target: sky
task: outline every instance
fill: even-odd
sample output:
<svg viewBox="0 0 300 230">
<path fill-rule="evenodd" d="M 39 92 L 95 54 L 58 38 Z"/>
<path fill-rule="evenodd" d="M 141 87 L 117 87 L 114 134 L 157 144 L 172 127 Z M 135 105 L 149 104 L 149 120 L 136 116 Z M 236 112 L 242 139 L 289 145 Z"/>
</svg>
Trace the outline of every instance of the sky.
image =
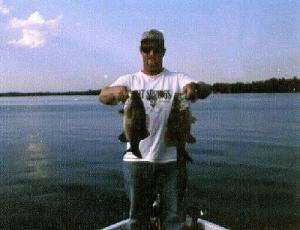
<svg viewBox="0 0 300 230">
<path fill-rule="evenodd" d="M 164 58 L 164 65 L 167 69 L 185 73 L 197 81 L 201 81 L 211 84 L 218 82 L 247 82 L 277 78 L 285 78 L 300 77 L 300 0 L 162 0 L 145 1 L 141 0 L 79 0 L 75 1 L 67 0 L 0 0 L 0 92 L 16 92 L 63 91 L 99 89 L 110 84 L 122 75 L 142 70 L 142 60 L 139 52 L 140 38 L 144 31 L 155 28 L 163 32 L 165 37 L 166 54 Z"/>
</svg>

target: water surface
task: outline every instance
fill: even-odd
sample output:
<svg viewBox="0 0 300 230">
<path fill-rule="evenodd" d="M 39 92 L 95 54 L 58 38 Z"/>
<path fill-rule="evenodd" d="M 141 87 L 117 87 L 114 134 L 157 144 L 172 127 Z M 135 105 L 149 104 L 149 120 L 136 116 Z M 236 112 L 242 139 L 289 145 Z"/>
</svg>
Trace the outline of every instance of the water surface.
<svg viewBox="0 0 300 230">
<path fill-rule="evenodd" d="M 58 96 L 54 97 L 0 97 L 0 229 L 98 229 L 128 216 L 129 203 L 124 191 L 121 167 L 121 159 L 125 146 L 117 141 L 117 137 L 121 131 L 122 120 L 118 113 L 119 106 L 114 107 L 101 105 L 94 96 Z M 300 94 L 238 94 L 234 95 L 212 95 L 207 99 L 193 104 L 193 115 L 199 119 L 192 131 L 198 142 L 187 147 L 194 159 L 194 164 L 189 166 L 190 178 L 189 196 L 193 198 L 193 204 L 207 211 L 206 219 L 233 229 L 295 229 L 300 227 L 300 188 L 299 184 L 300 172 L 299 147 L 300 139 Z"/>
</svg>

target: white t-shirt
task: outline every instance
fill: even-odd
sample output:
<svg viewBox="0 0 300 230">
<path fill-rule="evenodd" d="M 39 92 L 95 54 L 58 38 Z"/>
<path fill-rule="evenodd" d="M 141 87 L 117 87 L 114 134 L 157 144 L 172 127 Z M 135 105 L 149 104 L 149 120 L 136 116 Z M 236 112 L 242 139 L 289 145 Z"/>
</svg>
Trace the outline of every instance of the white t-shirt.
<svg viewBox="0 0 300 230">
<path fill-rule="evenodd" d="M 144 74 L 142 71 L 132 74 L 119 77 L 111 86 L 126 86 L 130 91 L 134 90 L 138 90 L 143 101 L 147 119 L 147 126 L 150 136 L 140 142 L 139 147 L 143 158 L 139 159 L 130 152 L 124 155 L 123 161 L 141 161 L 165 163 L 167 162 L 176 161 L 176 147 L 169 147 L 165 145 L 164 138 L 169 114 L 170 114 L 174 94 L 182 91 L 183 87 L 187 84 L 195 81 L 183 73 L 171 72 L 165 69 L 159 74 L 153 76 Z"/>
</svg>

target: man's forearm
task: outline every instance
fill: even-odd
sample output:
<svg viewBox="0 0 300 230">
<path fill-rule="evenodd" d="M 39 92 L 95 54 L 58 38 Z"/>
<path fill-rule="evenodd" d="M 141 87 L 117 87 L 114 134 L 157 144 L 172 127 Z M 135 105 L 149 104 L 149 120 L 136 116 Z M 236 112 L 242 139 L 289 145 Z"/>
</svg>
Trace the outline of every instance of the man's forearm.
<svg viewBox="0 0 300 230">
<path fill-rule="evenodd" d="M 117 98 L 117 96 L 114 88 L 112 87 L 106 87 L 102 89 L 101 90 L 101 91 L 99 95 L 99 101 L 103 103 L 104 104 L 110 105 L 114 105 L 118 103 Z"/>
<path fill-rule="evenodd" d="M 126 87 L 120 86 L 114 86 L 112 87 L 104 87 L 101 91 L 99 95 L 99 101 L 107 105 L 116 105 L 118 102 L 126 100 L 128 96 L 128 91 Z"/>
</svg>

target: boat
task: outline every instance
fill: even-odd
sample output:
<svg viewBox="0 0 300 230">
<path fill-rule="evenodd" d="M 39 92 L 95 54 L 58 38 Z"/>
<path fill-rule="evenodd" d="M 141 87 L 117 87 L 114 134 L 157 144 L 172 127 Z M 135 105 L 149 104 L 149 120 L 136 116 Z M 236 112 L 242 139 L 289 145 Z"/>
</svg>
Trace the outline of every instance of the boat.
<svg viewBox="0 0 300 230">
<path fill-rule="evenodd" d="M 207 230 L 228 230 L 227 228 L 220 226 L 216 224 L 200 218 L 199 217 L 197 221 L 198 225 L 198 229 Z M 101 230 L 120 230 L 127 229 L 126 227 L 130 220 L 128 219 L 126 219 L 106 227 Z M 186 226 L 189 227 L 191 226 L 191 222 L 190 221 L 186 221 Z"/>
<path fill-rule="evenodd" d="M 202 211 L 204 210 L 200 210 L 197 208 L 192 206 L 187 210 L 186 211 L 186 215 L 184 226 L 183 224 L 182 229 L 191 229 L 212 230 L 228 230 L 224 227 L 220 226 L 216 224 L 200 218 L 201 216 L 203 219 L 205 212 Z M 159 218 L 160 208 L 160 195 L 161 194 L 157 193 L 156 198 L 152 206 L 153 210 L 152 209 L 152 214 L 150 218 L 150 224 L 149 229 L 154 230 L 161 230 L 160 217 Z M 128 229 L 128 224 L 130 223 L 130 219 L 126 219 L 106 227 L 101 230 L 117 230 Z"/>
</svg>

